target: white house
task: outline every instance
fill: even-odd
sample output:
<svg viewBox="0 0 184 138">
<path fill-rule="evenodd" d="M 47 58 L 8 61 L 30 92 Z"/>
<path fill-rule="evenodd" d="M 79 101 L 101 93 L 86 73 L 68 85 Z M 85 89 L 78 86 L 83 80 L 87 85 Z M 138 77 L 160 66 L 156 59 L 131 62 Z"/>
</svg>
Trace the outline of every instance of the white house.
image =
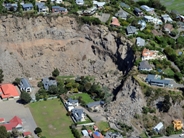
<svg viewBox="0 0 184 138">
<path fill-rule="evenodd" d="M 103 2 L 93 1 L 93 5 L 95 5 L 99 8 L 102 8 L 106 3 L 107 2 Z"/>
<path fill-rule="evenodd" d="M 173 21 L 169 15 L 167 14 L 163 14 L 165 15 L 161 15 L 162 20 L 166 23 L 167 22 L 168 22 L 172 23 Z"/>
<path fill-rule="evenodd" d="M 70 111 L 76 107 L 79 106 L 78 100 L 74 100 L 70 98 L 65 102 L 65 105 L 68 111 Z"/>
<path fill-rule="evenodd" d="M 159 53 L 159 51 L 153 50 L 151 50 L 144 48 L 142 52 L 142 61 L 146 60 L 159 59 L 161 60 L 166 58 L 166 56 L 161 54 L 157 54 Z"/>
<path fill-rule="evenodd" d="M 82 0 L 76 0 L 76 4 L 79 5 L 84 5 L 84 1 Z"/>
<path fill-rule="evenodd" d="M 152 16 L 154 13 L 154 8 L 151 8 L 146 5 L 139 6 L 142 7 L 140 8 L 147 12 L 151 14 Z"/>
<path fill-rule="evenodd" d="M 162 21 L 159 19 L 155 18 L 151 16 L 144 16 L 144 18 L 143 18 L 146 22 L 150 22 L 155 24 L 158 25 L 162 25 Z"/>
<path fill-rule="evenodd" d="M 158 132 L 162 129 L 163 129 L 164 126 L 162 122 L 159 123 L 152 129 L 157 132 Z"/>
</svg>

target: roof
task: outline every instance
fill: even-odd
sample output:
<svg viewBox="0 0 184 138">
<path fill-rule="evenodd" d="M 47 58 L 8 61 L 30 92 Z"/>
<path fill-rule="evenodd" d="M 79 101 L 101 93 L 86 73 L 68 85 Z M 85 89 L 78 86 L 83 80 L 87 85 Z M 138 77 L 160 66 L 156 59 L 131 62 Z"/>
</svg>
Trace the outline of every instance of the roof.
<svg viewBox="0 0 184 138">
<path fill-rule="evenodd" d="M 75 119 L 77 122 L 81 120 L 82 119 L 83 109 L 79 109 L 75 108 L 71 110 L 72 114 L 72 115 Z"/>
<path fill-rule="evenodd" d="M 150 12 L 154 11 L 154 8 L 151 8 L 146 5 L 139 6 L 142 7 L 140 8 L 148 12 Z"/>
<path fill-rule="evenodd" d="M 149 69 L 147 70 L 152 69 L 151 65 L 147 62 L 149 61 L 143 61 L 141 62 L 140 62 L 139 66 L 139 70 L 145 69 Z"/>
<path fill-rule="evenodd" d="M 0 118 L 0 122 L 4 122 L 6 120 L 4 118 Z"/>
<path fill-rule="evenodd" d="M 128 34 L 133 34 L 137 32 L 137 31 L 136 27 L 132 26 L 127 26 L 127 28 L 126 29 Z"/>
<path fill-rule="evenodd" d="M 2 98 L 6 98 L 19 96 L 19 94 L 15 86 L 11 84 L 1 84 L 0 86 L 0 90 L 3 92 L 0 94 Z"/>
<path fill-rule="evenodd" d="M 44 85 L 44 89 L 48 90 L 50 86 L 54 85 L 57 86 L 57 81 L 54 79 L 48 78 L 50 77 L 46 77 L 42 79 L 42 84 Z"/>
<path fill-rule="evenodd" d="M 145 46 L 145 39 L 140 38 L 142 37 L 137 37 L 136 40 L 136 44 L 139 46 Z"/>
<path fill-rule="evenodd" d="M 93 133 L 93 138 L 104 138 L 100 132 L 96 131 Z"/>
<path fill-rule="evenodd" d="M 12 118 L 9 122 L 10 123 L 4 124 L 2 125 L 5 126 L 6 130 L 9 131 L 18 126 L 18 125 L 22 125 L 22 120 L 18 117 L 16 116 Z"/>
<path fill-rule="evenodd" d="M 27 88 L 32 86 L 30 84 L 26 78 L 22 78 L 21 81 L 21 85 L 22 83 L 23 87 Z"/>
<path fill-rule="evenodd" d="M 57 6 L 52 6 L 52 9 L 58 9 L 60 11 L 66 11 L 67 9 L 63 7 Z"/>
<path fill-rule="evenodd" d="M 103 14 L 99 17 L 100 21 L 105 23 L 107 20 L 108 22 L 108 20 L 110 16 L 110 14 L 105 13 L 101 13 Z"/>
<path fill-rule="evenodd" d="M 82 0 L 76 0 L 76 3 L 79 4 L 84 4 L 84 1 Z"/>
<path fill-rule="evenodd" d="M 82 130 L 83 137 L 84 136 L 89 136 L 88 133 L 88 131 L 86 130 Z"/>
<path fill-rule="evenodd" d="M 93 4 L 99 6 L 97 7 L 101 7 L 104 6 L 106 2 L 103 2 L 93 1 Z"/>
<path fill-rule="evenodd" d="M 105 135 L 105 138 L 122 138 L 124 137 L 120 134 L 122 133 L 117 132 L 113 132 L 107 131 Z"/>
<path fill-rule="evenodd" d="M 166 21 L 168 21 L 172 22 L 173 21 L 169 15 L 168 14 L 164 14 L 160 16 Z"/>
<path fill-rule="evenodd" d="M 92 108 L 90 107 L 101 105 L 101 101 L 97 101 L 89 103 L 87 105 L 88 108 Z"/>
<path fill-rule="evenodd" d="M 154 83 L 161 83 L 166 85 L 170 84 L 171 81 L 169 80 L 164 80 L 160 79 L 160 76 L 156 75 L 148 74 L 146 80 L 147 82 Z"/>
<path fill-rule="evenodd" d="M 145 19 L 152 20 L 155 18 L 151 16 L 144 16 Z"/>
<path fill-rule="evenodd" d="M 119 20 L 115 17 L 112 17 L 112 20 L 111 25 L 120 26 Z"/>
<path fill-rule="evenodd" d="M 121 10 L 118 11 L 115 15 L 116 17 L 123 18 L 128 18 L 126 17 L 130 14 L 125 11 L 121 9 Z"/>
<path fill-rule="evenodd" d="M 161 122 L 157 124 L 154 128 L 154 130 L 157 130 L 158 131 L 163 128 L 163 123 Z"/>
<path fill-rule="evenodd" d="M 24 9 L 25 8 L 33 7 L 33 4 L 31 3 L 27 3 L 22 5 Z"/>
<path fill-rule="evenodd" d="M 78 103 L 78 100 L 74 100 L 70 98 L 69 97 L 68 102 L 73 103 Z"/>
<path fill-rule="evenodd" d="M 173 29 L 173 25 L 171 24 L 165 24 L 164 27 L 164 29 L 172 30 Z"/>
<path fill-rule="evenodd" d="M 143 11 L 138 8 L 134 8 L 134 11 L 140 13 L 138 12 L 142 12 Z"/>
<path fill-rule="evenodd" d="M 151 50 L 144 48 L 142 52 L 142 56 L 145 57 L 149 57 L 147 56 L 151 57 L 156 54 L 155 53 L 155 52 Z"/>
<path fill-rule="evenodd" d="M 123 2 L 122 3 L 121 1 L 120 6 L 124 8 L 130 9 L 130 6 Z"/>
<path fill-rule="evenodd" d="M 27 131 L 22 134 L 25 136 L 27 136 L 31 135 L 31 132 L 29 131 Z"/>
</svg>

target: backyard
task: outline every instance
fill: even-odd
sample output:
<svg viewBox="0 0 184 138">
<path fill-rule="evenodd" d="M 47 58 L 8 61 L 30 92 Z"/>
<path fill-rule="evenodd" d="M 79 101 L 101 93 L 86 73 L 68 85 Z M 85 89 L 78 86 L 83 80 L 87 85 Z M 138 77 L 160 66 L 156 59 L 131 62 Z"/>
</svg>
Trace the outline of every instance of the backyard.
<svg viewBox="0 0 184 138">
<path fill-rule="evenodd" d="M 37 125 L 38 126 L 42 129 L 43 133 L 42 131 L 43 136 L 55 138 L 62 138 L 60 137 L 67 138 L 72 138 L 74 137 L 70 130 L 69 126 L 73 123 L 70 117 L 66 116 L 66 110 L 62 103 L 59 99 L 54 99 L 52 100 L 51 100 L 39 102 L 29 104 L 29 107 L 31 111 L 35 121 Z"/>
<path fill-rule="evenodd" d="M 85 93 L 75 93 L 77 94 L 73 94 L 73 95 L 69 97 L 73 99 L 78 99 L 80 96 L 82 99 L 86 104 L 94 101 L 90 96 L 89 94 Z"/>
</svg>

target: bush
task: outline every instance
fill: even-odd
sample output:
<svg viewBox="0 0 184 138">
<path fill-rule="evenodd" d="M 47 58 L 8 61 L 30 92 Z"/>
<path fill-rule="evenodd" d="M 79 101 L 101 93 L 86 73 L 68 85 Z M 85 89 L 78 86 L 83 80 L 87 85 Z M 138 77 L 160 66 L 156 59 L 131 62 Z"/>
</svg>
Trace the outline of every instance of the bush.
<svg viewBox="0 0 184 138">
<path fill-rule="evenodd" d="M 35 134 L 40 134 L 42 131 L 43 130 L 39 127 L 38 127 L 34 130 Z"/>
<path fill-rule="evenodd" d="M 82 22 L 86 24 L 90 24 L 97 25 L 101 24 L 101 21 L 97 18 L 88 16 L 85 16 L 81 17 Z"/>
<path fill-rule="evenodd" d="M 76 130 L 75 128 L 71 126 L 70 128 L 75 138 L 80 138 L 80 135 L 78 131 L 77 132 L 77 128 Z"/>
<path fill-rule="evenodd" d="M 59 76 L 60 73 L 58 69 L 56 67 L 52 73 L 52 76 L 55 77 Z"/>
</svg>

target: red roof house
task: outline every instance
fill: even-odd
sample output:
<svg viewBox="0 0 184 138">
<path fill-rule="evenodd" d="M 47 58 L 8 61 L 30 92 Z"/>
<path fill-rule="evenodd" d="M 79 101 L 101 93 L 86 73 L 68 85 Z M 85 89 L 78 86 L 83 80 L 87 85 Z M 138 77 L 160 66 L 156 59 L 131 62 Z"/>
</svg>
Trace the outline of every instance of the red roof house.
<svg viewBox="0 0 184 138">
<path fill-rule="evenodd" d="M 4 118 L 0 118 L 0 123 L 4 123 L 5 121 L 5 119 Z"/>
<path fill-rule="evenodd" d="M 111 25 L 116 26 L 120 26 L 119 20 L 115 17 L 112 17 L 112 20 Z"/>
<path fill-rule="evenodd" d="M 24 137 L 32 135 L 31 134 L 31 132 L 27 131 L 28 132 L 24 132 L 23 135 Z"/>
<path fill-rule="evenodd" d="M 18 117 L 16 116 L 12 118 L 9 122 L 10 123 L 4 124 L 3 123 L 3 127 L 4 125 L 7 131 L 12 131 L 13 128 L 15 128 L 19 130 L 22 130 L 22 120 Z"/>
<path fill-rule="evenodd" d="M 10 84 L 1 84 L 0 87 L 0 95 L 2 99 L 9 98 L 19 98 L 19 93 L 14 85 Z"/>
<path fill-rule="evenodd" d="M 93 138 L 104 138 L 104 137 L 100 132 L 96 131 L 93 133 Z"/>
</svg>

